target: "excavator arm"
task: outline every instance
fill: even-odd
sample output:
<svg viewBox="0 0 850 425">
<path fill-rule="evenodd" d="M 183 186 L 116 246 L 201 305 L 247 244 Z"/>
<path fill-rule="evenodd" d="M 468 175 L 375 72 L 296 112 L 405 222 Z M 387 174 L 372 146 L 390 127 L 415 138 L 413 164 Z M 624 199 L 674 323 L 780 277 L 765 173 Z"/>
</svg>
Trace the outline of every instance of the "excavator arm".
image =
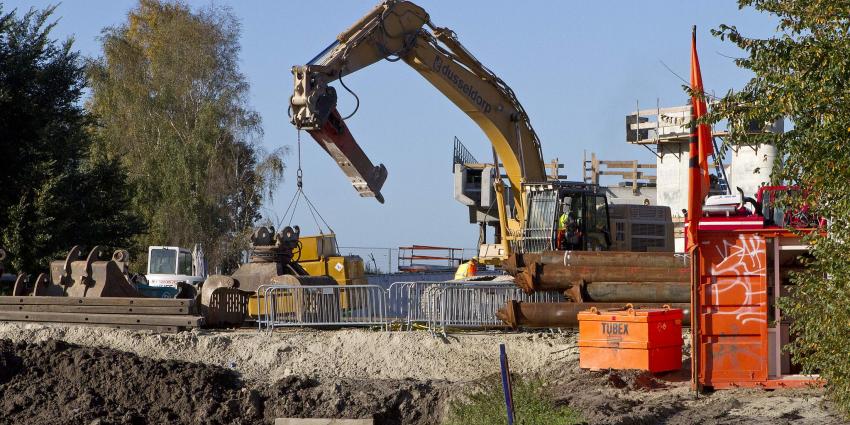
<svg viewBox="0 0 850 425">
<path fill-rule="evenodd" d="M 509 86 L 482 64 L 461 44 L 452 30 L 435 26 L 422 8 L 408 1 L 388 0 L 376 7 L 352 26 L 338 36 L 336 41 L 306 65 L 293 67 L 295 89 L 290 101 L 292 122 L 300 129 L 306 130 L 335 157 L 341 166 L 345 163 L 354 164 L 346 172 L 357 188 L 356 178 L 362 180 L 360 195 L 380 197 L 380 186 L 386 177 L 384 166 L 374 167 L 359 147 L 351 149 L 358 157 L 348 160 L 340 159 L 327 147 L 340 144 L 357 146 L 347 129 L 341 137 L 328 130 L 328 123 L 334 121 L 342 122 L 336 109 L 337 95 L 330 83 L 340 79 L 343 86 L 345 76 L 384 59 L 393 61 L 402 60 L 418 72 L 478 124 L 487 136 L 504 167 L 513 195 L 515 218 L 508 218 L 504 203 L 504 185 L 497 180 L 497 198 L 504 245 L 508 251 L 507 239 L 519 234 L 526 215 L 526 198 L 523 194 L 523 184 L 545 182 L 547 178 L 539 140 L 524 109 Z"/>
</svg>

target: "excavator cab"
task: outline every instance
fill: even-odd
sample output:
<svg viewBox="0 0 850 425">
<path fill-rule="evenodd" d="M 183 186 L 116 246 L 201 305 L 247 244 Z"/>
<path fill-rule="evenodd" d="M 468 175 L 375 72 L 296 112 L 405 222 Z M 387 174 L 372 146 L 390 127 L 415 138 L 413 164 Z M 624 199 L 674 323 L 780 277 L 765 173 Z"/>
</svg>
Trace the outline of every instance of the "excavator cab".
<svg viewBox="0 0 850 425">
<path fill-rule="evenodd" d="M 546 183 L 524 185 L 527 200 L 528 210 L 522 237 L 514 239 L 512 247 L 516 252 L 535 253 L 550 250 L 593 251 L 606 251 L 610 249 L 611 241 L 607 197 L 594 185 L 578 182 L 551 181 Z"/>
<path fill-rule="evenodd" d="M 591 251 L 607 251 L 611 245 L 607 198 L 604 193 L 597 193 L 595 186 L 578 186 L 570 185 L 561 190 L 560 201 L 563 211 L 567 212 L 567 220 L 561 245 L 555 249 L 566 250 Z M 556 244 L 559 238 L 556 233 Z"/>
</svg>

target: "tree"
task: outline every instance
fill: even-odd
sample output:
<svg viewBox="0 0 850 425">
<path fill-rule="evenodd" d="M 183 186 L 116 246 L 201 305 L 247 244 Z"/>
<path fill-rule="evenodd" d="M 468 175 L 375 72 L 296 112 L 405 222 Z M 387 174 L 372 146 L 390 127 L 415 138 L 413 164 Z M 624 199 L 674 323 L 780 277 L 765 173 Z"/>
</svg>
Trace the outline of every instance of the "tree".
<svg viewBox="0 0 850 425">
<path fill-rule="evenodd" d="M 119 159 L 128 169 L 132 182 L 139 187 L 132 204 L 143 214 L 151 232 L 137 238 L 138 246 L 169 244 L 185 246 L 202 242 L 212 266 L 233 266 L 247 239 L 243 237 L 260 215 L 259 208 L 282 176 L 283 164 L 280 150 L 266 156 L 257 143 L 262 134 L 259 115 L 247 106 L 248 85 L 238 68 L 239 25 L 227 9 L 212 7 L 195 12 L 182 3 L 141 0 L 136 8 L 130 11 L 126 23 L 105 29 L 102 36 L 103 56 L 89 64 L 89 76 L 93 91 L 88 108 L 100 118 L 101 148 L 106 157 Z"/>
<path fill-rule="evenodd" d="M 776 33 L 772 38 L 760 39 L 746 37 L 735 27 L 721 25 L 714 35 L 729 40 L 747 52 L 747 57 L 735 61 L 740 66 L 756 74 L 741 91 L 728 93 L 721 101 L 715 119 L 728 118 L 732 139 L 744 142 L 769 142 L 775 144 L 779 152 L 773 180 L 777 183 L 801 186 L 803 190 L 790 204 L 793 209 L 805 206 L 828 221 L 827 233 L 816 232 L 807 236 L 812 256 L 806 270 L 793 276 L 794 286 L 789 297 L 782 300 L 783 313 L 793 319 L 791 329 L 796 339 L 790 344 L 790 351 L 807 372 L 817 372 L 827 380 L 830 396 L 850 415 L 850 334 L 847 330 L 850 318 L 850 184 L 850 54 L 850 2 L 830 0 L 739 0 L 740 8 L 749 7 L 776 16 L 779 22 Z M 773 136 L 746 134 L 746 123 L 771 121 L 786 116 L 794 126 L 787 133 Z"/>
<path fill-rule="evenodd" d="M 0 4 L 0 157 L 3 161 L 0 173 L 0 241 L 9 253 L 13 270 L 31 273 L 46 271 L 50 260 L 64 257 L 73 245 L 96 245 L 125 246 L 131 237 L 143 230 L 142 222 L 128 206 L 133 187 L 127 184 L 124 171 L 117 162 L 91 155 L 92 137 L 89 129 L 94 123 L 81 105 L 81 96 L 85 83 L 84 67 L 78 53 L 72 50 L 72 40 L 60 44 L 49 37 L 54 24 L 47 23 L 55 8 L 38 11 L 31 10 L 21 16 L 15 11 L 4 13 Z"/>
</svg>

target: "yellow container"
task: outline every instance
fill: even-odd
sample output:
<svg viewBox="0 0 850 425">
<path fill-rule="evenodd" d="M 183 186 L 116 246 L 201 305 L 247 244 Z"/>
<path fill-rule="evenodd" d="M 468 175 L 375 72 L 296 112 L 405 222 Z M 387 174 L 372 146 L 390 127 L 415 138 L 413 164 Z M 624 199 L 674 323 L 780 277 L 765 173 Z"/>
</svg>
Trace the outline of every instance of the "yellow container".
<svg viewBox="0 0 850 425">
<path fill-rule="evenodd" d="M 299 241 L 301 245 L 298 261 L 302 262 L 317 261 L 323 258 L 338 255 L 336 251 L 336 240 L 334 234 L 324 234 L 326 235 L 304 236 L 300 237 Z"/>
<path fill-rule="evenodd" d="M 248 302 L 248 316 L 256 318 L 261 314 L 265 314 L 267 304 L 263 296 L 255 294 L 249 297 Z M 292 294 L 281 294 L 276 296 L 276 303 L 277 307 L 276 312 L 287 314 L 295 313 L 296 310 Z"/>
<path fill-rule="evenodd" d="M 316 261 L 299 261 L 299 265 L 301 265 L 309 276 L 319 276 L 328 275 L 327 270 L 327 262 L 323 260 Z"/>
<path fill-rule="evenodd" d="M 341 284 L 344 284 L 341 282 L 348 280 L 360 280 L 365 277 L 364 262 L 359 256 L 336 256 L 327 258 L 327 274 Z"/>
</svg>

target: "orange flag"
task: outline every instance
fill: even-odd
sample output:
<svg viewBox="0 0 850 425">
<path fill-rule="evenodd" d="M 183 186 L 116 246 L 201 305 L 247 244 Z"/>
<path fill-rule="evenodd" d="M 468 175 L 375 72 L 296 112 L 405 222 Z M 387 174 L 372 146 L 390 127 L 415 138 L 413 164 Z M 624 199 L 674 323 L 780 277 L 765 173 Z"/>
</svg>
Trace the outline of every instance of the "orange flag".
<svg viewBox="0 0 850 425">
<path fill-rule="evenodd" d="M 714 153 L 711 137 L 711 130 L 708 124 L 697 124 L 697 120 L 707 114 L 707 106 L 703 97 L 697 96 L 691 96 L 691 130 L 689 148 L 689 193 L 688 197 L 686 250 L 690 251 L 695 245 L 697 241 L 697 230 L 699 219 L 702 214 L 702 204 L 709 190 L 709 174 L 708 157 Z M 703 94 L 704 92 L 696 46 L 696 28 L 694 25 L 692 35 L 691 64 L 691 79 L 690 83 L 692 91 L 697 94 Z"/>
</svg>

